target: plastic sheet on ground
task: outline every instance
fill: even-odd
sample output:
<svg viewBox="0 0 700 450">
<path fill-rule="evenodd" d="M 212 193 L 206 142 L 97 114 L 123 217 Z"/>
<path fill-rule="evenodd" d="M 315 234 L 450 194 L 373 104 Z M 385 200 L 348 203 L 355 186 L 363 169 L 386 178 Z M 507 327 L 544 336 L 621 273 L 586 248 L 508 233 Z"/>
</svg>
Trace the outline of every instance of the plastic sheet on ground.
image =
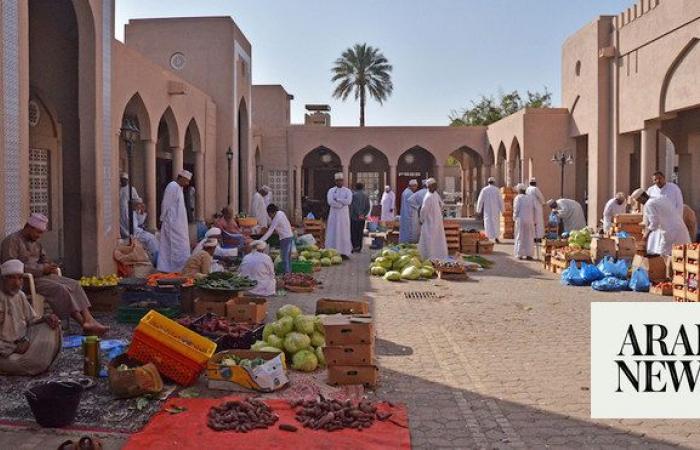
<svg viewBox="0 0 700 450">
<path fill-rule="evenodd" d="M 217 432 L 207 427 L 207 415 L 211 407 L 231 400 L 239 399 L 243 397 L 229 397 L 217 399 L 170 399 L 163 408 L 142 431 L 132 435 L 123 450 L 139 450 L 143 449 L 156 450 L 200 448 L 205 449 L 253 449 L 258 450 L 287 448 L 308 450 L 319 449 L 350 450 L 361 449 L 365 450 L 382 449 L 411 449 L 407 411 L 404 405 L 390 406 L 384 402 L 378 405 L 379 411 L 390 411 L 394 415 L 387 421 L 375 421 L 373 426 L 361 432 L 351 429 L 329 432 L 303 428 L 294 418 L 295 413 L 286 400 L 276 399 L 263 399 L 281 419 L 277 424 L 263 430 L 258 429 L 247 433 L 239 433 L 231 431 Z M 282 423 L 294 425 L 298 428 L 298 432 L 288 432 L 279 430 L 277 425 Z M 166 412 L 167 408 L 175 406 L 186 409 L 183 413 L 173 414 Z"/>
</svg>

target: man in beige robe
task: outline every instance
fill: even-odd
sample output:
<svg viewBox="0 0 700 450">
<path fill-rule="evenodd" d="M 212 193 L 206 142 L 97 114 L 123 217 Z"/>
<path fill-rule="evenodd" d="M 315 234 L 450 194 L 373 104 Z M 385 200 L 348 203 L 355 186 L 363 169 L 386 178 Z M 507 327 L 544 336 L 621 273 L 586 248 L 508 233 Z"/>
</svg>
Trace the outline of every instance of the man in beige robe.
<svg viewBox="0 0 700 450">
<path fill-rule="evenodd" d="M 7 375 L 33 376 L 45 372 L 51 365 L 61 349 L 61 341 L 60 322 L 57 316 L 51 314 L 40 318 L 29 303 L 25 295 L 20 289 L 23 282 L 23 265 L 21 261 L 14 259 L 3 263 L 0 267 L 1 278 L 0 295 L 0 374 Z"/>
<path fill-rule="evenodd" d="M 203 245 L 203 249 L 189 257 L 181 274 L 186 277 L 201 278 L 205 277 L 210 274 L 213 260 L 213 255 L 218 246 L 218 240 L 211 238 L 205 241 Z"/>
<path fill-rule="evenodd" d="M 23 229 L 11 234 L 5 238 L 0 246 L 0 257 L 3 262 L 12 259 L 19 259 L 24 265 L 25 271 L 32 274 L 35 279 L 37 292 L 46 298 L 54 313 L 61 318 L 73 317 L 80 324 L 86 334 L 101 336 L 109 329 L 97 321 L 89 311 L 90 303 L 83 289 L 78 281 L 58 275 L 58 266 L 49 261 L 41 245 L 38 241 L 47 229 L 48 219 L 42 214 L 34 213 L 30 217 Z"/>
</svg>

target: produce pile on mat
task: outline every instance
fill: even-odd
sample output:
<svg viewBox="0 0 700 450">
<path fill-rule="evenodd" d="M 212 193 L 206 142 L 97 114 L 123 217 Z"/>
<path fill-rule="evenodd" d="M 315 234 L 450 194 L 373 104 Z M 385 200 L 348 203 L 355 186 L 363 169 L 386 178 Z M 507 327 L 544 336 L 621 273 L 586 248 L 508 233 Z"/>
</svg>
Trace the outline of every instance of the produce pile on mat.
<svg viewBox="0 0 700 450">
<path fill-rule="evenodd" d="M 382 276 L 385 280 L 392 281 L 411 280 L 428 279 L 435 276 L 435 269 L 430 261 L 422 259 L 420 254 L 415 245 L 407 244 L 403 244 L 393 247 L 386 247 L 378 254 L 374 257 L 369 269 L 372 276 Z"/>
<path fill-rule="evenodd" d="M 319 316 L 309 315 L 304 315 L 299 307 L 292 305 L 284 305 L 277 312 L 277 321 L 266 324 L 263 330 L 263 340 L 255 342 L 250 349 L 256 351 L 282 352 L 286 353 L 287 361 L 291 361 L 292 369 L 310 373 L 320 366 L 325 366 L 325 358 L 322 350 L 325 345 L 325 337 L 323 327 Z"/>
</svg>

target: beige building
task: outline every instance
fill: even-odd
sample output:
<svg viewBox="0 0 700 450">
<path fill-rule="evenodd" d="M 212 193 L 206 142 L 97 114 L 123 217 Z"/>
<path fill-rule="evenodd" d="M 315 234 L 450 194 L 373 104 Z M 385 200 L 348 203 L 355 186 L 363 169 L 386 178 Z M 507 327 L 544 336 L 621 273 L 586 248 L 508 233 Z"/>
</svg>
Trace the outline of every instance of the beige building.
<svg viewBox="0 0 700 450">
<path fill-rule="evenodd" d="M 44 212 L 52 221 L 44 242 L 51 256 L 64 262 L 66 273 L 73 275 L 114 272 L 112 250 L 119 234 L 118 173 L 127 169 L 127 151 L 119 131 L 126 118 L 137 123 L 141 133 L 133 149 L 132 181 L 148 206 L 150 226 L 156 226 L 162 189 L 177 171 L 186 167 L 194 173 L 194 219 L 206 219 L 226 204 L 246 211 L 254 188 L 266 183 L 273 188 L 273 200 L 298 219 L 305 207 L 321 206 L 335 171 L 343 171 L 350 182 L 363 181 L 373 193 L 389 183 L 399 193 L 411 178 L 437 177 L 444 192 L 456 191 L 466 214 L 487 177 L 493 174 L 501 184 L 514 184 L 535 175 L 546 197 L 564 195 L 586 203 L 591 226 L 599 219 L 605 202 L 617 190 L 629 191 L 641 184 L 647 187 L 651 173 L 660 168 L 679 181 L 687 203 L 700 210 L 700 184 L 693 182 L 693 174 L 700 169 L 700 49 L 700 2 L 693 0 L 641 0 L 620 15 L 599 17 L 564 41 L 562 52 L 562 108 L 526 109 L 487 127 L 331 127 L 331 112 L 322 105 L 311 105 L 303 125 L 290 123 L 290 96 L 281 85 L 251 86 L 252 46 L 230 17 L 131 20 L 126 27 L 124 45 L 114 39 L 114 0 L 5 0 L 0 3 L 0 109 L 0 226 L 4 235 L 21 227 L 30 211 Z M 558 166 L 551 161 L 553 153 L 567 151 L 574 163 L 564 167 L 564 184 L 560 186 Z"/>
</svg>

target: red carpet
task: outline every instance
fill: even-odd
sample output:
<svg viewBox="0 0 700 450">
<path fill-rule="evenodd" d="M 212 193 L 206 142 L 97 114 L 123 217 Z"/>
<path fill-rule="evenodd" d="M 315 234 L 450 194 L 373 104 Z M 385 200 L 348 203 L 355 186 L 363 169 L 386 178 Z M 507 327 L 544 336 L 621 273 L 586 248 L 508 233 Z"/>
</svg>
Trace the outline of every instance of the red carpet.
<svg viewBox="0 0 700 450">
<path fill-rule="evenodd" d="M 382 411 L 390 411 L 394 414 L 389 421 L 375 421 L 373 426 L 362 431 L 352 429 L 330 432 L 305 429 L 294 419 L 295 413 L 285 400 L 275 399 L 263 399 L 280 418 L 279 423 L 293 424 L 299 428 L 297 432 L 280 431 L 276 425 L 265 430 L 255 430 L 248 433 L 226 432 L 215 432 L 206 425 L 207 415 L 210 408 L 223 402 L 242 397 L 228 397 L 217 399 L 180 398 L 168 400 L 163 408 L 173 405 L 188 409 L 180 414 L 171 414 L 162 410 L 154 416 L 142 431 L 132 435 L 124 448 L 125 450 L 208 449 L 253 449 L 257 450 L 274 449 L 331 449 L 338 450 L 407 449 L 411 449 L 407 412 L 404 404 L 391 407 L 384 402 L 377 407 Z"/>
</svg>

